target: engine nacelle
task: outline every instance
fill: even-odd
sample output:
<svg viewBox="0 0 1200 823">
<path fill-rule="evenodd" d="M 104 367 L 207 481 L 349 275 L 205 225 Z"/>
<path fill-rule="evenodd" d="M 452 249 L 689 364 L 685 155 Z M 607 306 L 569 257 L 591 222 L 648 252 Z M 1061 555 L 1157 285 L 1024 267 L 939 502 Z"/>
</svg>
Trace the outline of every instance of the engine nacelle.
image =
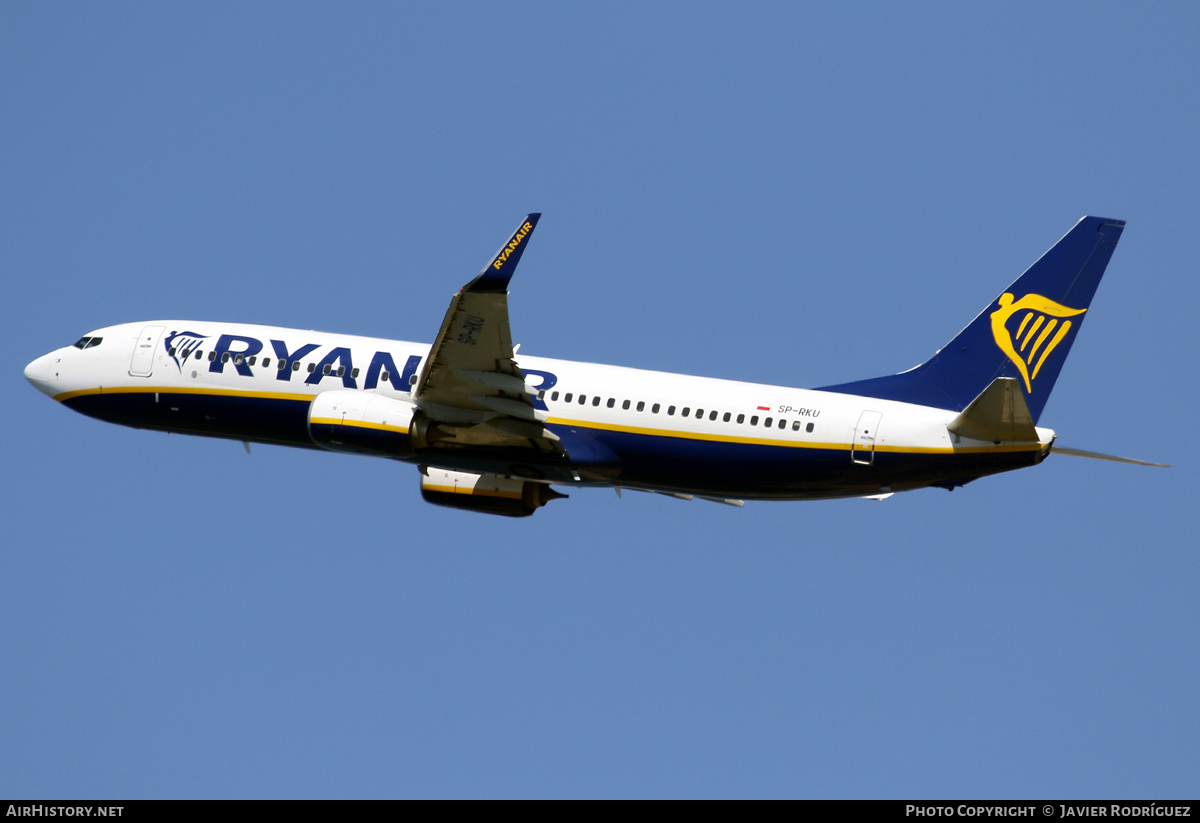
<svg viewBox="0 0 1200 823">
<path fill-rule="evenodd" d="M 432 504 L 518 518 L 528 516 L 551 500 L 568 496 L 554 490 L 547 484 L 489 474 L 476 474 L 422 466 L 421 491 L 423 499 Z"/>
<path fill-rule="evenodd" d="M 308 423 L 309 434 L 314 443 L 324 448 L 340 452 L 396 458 L 412 457 L 413 451 L 410 429 L 415 408 L 411 402 L 396 399 L 372 392 L 341 390 L 330 390 L 318 394 L 310 404 Z"/>
</svg>

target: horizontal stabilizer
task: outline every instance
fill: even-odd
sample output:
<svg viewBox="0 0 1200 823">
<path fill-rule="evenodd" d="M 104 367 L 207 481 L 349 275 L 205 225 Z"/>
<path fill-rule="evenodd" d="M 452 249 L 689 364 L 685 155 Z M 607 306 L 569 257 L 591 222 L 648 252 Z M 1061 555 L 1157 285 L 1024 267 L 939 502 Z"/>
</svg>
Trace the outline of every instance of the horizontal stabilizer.
<svg viewBox="0 0 1200 823">
<path fill-rule="evenodd" d="M 1158 467 L 1171 467 L 1171 465 L 1122 457 L 1087 451 L 1068 448 L 1055 445 L 1052 450 L 1054 453 L 1072 456 L 1103 460 L 1131 464 Z"/>
<path fill-rule="evenodd" d="M 1031 413 L 1025 401 L 1018 379 L 1010 377 L 999 377 L 992 381 L 947 427 L 953 433 L 962 437 L 996 443 L 1009 442 L 1036 442 L 1038 438 Z"/>
</svg>

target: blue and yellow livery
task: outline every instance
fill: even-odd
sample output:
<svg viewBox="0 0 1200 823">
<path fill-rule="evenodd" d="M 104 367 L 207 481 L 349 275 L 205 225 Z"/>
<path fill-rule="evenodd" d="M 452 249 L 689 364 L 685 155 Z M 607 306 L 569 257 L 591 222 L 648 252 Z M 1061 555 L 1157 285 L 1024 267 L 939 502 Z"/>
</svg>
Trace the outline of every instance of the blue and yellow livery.
<svg viewBox="0 0 1200 823">
<path fill-rule="evenodd" d="M 509 328 L 508 285 L 541 215 L 529 214 L 478 275 L 454 296 L 432 345 L 242 324 L 163 320 L 106 327 L 28 364 L 24 374 L 35 387 L 84 415 L 141 428 L 384 457 L 418 466 L 426 501 L 486 513 L 524 517 L 562 494 L 550 486 L 606 486 L 739 505 L 745 500 L 796 500 L 854 496 L 876 498 L 923 487 L 955 488 L 983 476 L 1040 463 L 1054 448 L 1055 433 L 1036 425 L 1123 229 L 1121 221 L 1086 216 L 929 361 L 904 373 L 815 389 L 765 385 L 517 355 Z"/>
</svg>

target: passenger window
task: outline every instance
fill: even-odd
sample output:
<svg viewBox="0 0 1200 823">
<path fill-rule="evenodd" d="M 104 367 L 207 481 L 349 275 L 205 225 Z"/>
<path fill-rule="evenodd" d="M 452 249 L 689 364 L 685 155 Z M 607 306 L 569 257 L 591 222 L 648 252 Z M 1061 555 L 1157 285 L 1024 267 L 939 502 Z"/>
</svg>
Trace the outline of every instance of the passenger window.
<svg viewBox="0 0 1200 823">
<path fill-rule="evenodd" d="M 806 425 L 806 432 L 811 433 L 814 431 L 814 423 L 810 422 Z"/>
<path fill-rule="evenodd" d="M 628 400 L 624 400 L 622 406 L 623 410 L 627 410 L 630 408 L 631 402 L 631 401 L 627 399 Z"/>
<path fill-rule="evenodd" d="M 759 425 L 758 424 L 758 416 L 751 416 L 750 421 L 750 425 L 755 426 Z"/>
<path fill-rule="evenodd" d="M 606 404 L 608 408 L 613 408 L 615 405 L 615 399 L 613 398 L 609 398 Z"/>
<path fill-rule="evenodd" d="M 316 364 L 311 362 L 308 364 L 308 368 L 307 371 L 311 374 L 315 372 L 316 368 Z"/>
<path fill-rule="evenodd" d="M 538 399 L 544 399 L 545 397 L 545 390 L 540 390 L 537 395 Z"/>
<path fill-rule="evenodd" d="M 224 352 L 221 356 L 221 363 L 228 363 L 230 359 L 230 352 Z"/>
<path fill-rule="evenodd" d="M 358 367 L 352 369 L 351 375 L 352 379 L 357 379 L 359 375 L 360 371 Z"/>
<path fill-rule="evenodd" d="M 668 416 L 672 416 L 675 414 L 676 406 L 672 405 L 668 407 L 667 412 Z"/>
<path fill-rule="evenodd" d="M 572 402 L 573 394 L 571 393 L 566 393 L 564 398 L 564 402 L 568 403 Z"/>
<path fill-rule="evenodd" d="M 551 395 L 551 400 L 556 402 L 559 398 L 559 393 L 558 391 L 554 391 Z"/>
<path fill-rule="evenodd" d="M 654 403 L 651 409 L 652 413 L 656 414 L 659 413 L 661 407 L 659 403 Z M 644 404 L 640 402 L 638 408 L 640 412 Z"/>
<path fill-rule="evenodd" d="M 800 421 L 794 421 L 793 423 L 792 430 L 795 431 L 799 431 L 801 427 L 801 425 Z"/>
<path fill-rule="evenodd" d="M 321 372 L 325 375 L 329 375 L 331 372 L 331 364 L 325 363 Z M 315 370 L 311 367 L 314 364 L 310 364 L 310 373 Z"/>
<path fill-rule="evenodd" d="M 280 371 L 286 370 L 288 364 L 285 359 L 280 359 L 277 363 L 277 369 Z"/>
<path fill-rule="evenodd" d="M 695 417 L 698 419 L 702 419 L 704 416 L 704 410 L 702 409 L 697 409 L 695 413 Z"/>
<path fill-rule="evenodd" d="M 764 426 L 768 428 L 772 426 L 773 418 L 769 417 L 767 417 L 764 421 Z"/>
<path fill-rule="evenodd" d="M 213 351 L 209 353 L 208 360 L 211 362 L 215 362 L 216 358 L 216 353 L 217 352 Z"/>
<path fill-rule="evenodd" d="M 578 399 L 578 403 L 581 405 L 585 405 L 586 403 L 586 395 L 580 394 Z"/>
<path fill-rule="evenodd" d="M 338 378 L 339 377 L 343 377 L 345 374 L 345 370 L 346 372 L 345 366 L 339 366 L 337 373 Z"/>
<path fill-rule="evenodd" d="M 727 412 L 723 414 L 723 422 L 727 422 L 726 423 L 730 422 L 731 418 L 731 413 Z"/>
<path fill-rule="evenodd" d="M 743 414 L 738 414 L 736 419 L 736 423 L 741 424 L 743 424 L 745 420 L 745 415 Z"/>
<path fill-rule="evenodd" d="M 257 357 L 253 355 L 248 358 L 248 364 L 253 367 L 256 363 L 257 359 Z"/>
<path fill-rule="evenodd" d="M 782 430 L 786 428 L 786 420 L 782 418 L 778 421 L 778 428 Z"/>
<path fill-rule="evenodd" d="M 168 355 L 172 357 L 174 357 L 176 353 L 176 347 L 170 347 L 168 351 Z"/>
<path fill-rule="evenodd" d="M 390 374 L 386 369 L 381 372 L 380 378 L 382 382 L 390 382 Z"/>
<path fill-rule="evenodd" d="M 195 359 L 200 360 L 202 357 L 203 352 L 201 350 L 197 350 L 195 354 Z"/>
<path fill-rule="evenodd" d="M 301 364 L 299 360 L 292 361 L 292 371 L 299 371 Z"/>
<path fill-rule="evenodd" d="M 690 407 L 684 407 L 681 412 L 681 416 L 686 417 L 688 417 L 690 413 Z"/>
<path fill-rule="evenodd" d="M 709 417 L 710 421 L 715 421 L 718 415 L 718 412 L 714 410 L 714 411 L 710 412 L 710 413 Z"/>
<path fill-rule="evenodd" d="M 637 411 L 640 412 L 644 410 L 645 406 L 644 401 L 638 401 L 636 408 Z M 655 407 L 655 412 L 657 412 L 657 403 Z"/>
<path fill-rule="evenodd" d="M 244 356 L 241 354 L 237 354 L 234 358 L 235 365 L 241 365 L 244 361 Z"/>
<path fill-rule="evenodd" d="M 600 396 L 595 396 L 592 401 L 592 405 L 595 406 L 599 406 L 601 400 Z"/>
</svg>

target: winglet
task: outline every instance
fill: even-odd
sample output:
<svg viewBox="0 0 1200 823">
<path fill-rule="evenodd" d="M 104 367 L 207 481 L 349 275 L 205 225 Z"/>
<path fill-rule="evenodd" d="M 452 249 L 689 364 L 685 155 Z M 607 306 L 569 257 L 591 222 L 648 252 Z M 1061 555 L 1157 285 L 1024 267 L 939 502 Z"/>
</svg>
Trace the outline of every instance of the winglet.
<svg viewBox="0 0 1200 823">
<path fill-rule="evenodd" d="M 504 293 L 527 244 L 529 237 L 541 217 L 541 213 L 530 213 L 475 279 L 462 288 L 463 292 L 486 293 Z"/>
</svg>

